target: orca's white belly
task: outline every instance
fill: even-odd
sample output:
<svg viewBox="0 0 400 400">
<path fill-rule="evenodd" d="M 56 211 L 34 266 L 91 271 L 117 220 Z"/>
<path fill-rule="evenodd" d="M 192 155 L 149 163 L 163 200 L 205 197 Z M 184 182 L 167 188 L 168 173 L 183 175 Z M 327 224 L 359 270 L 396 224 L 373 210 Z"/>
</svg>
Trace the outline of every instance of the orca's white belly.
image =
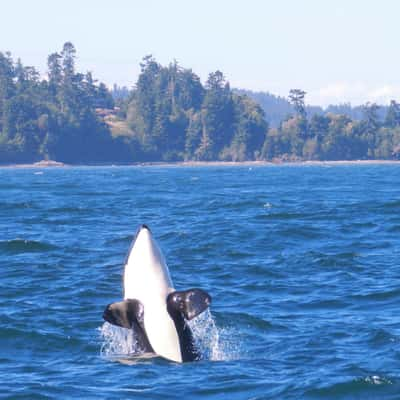
<svg viewBox="0 0 400 400">
<path fill-rule="evenodd" d="M 173 292 L 174 290 L 164 258 L 160 250 L 157 245 L 153 240 L 150 233 L 147 229 L 143 229 L 139 233 L 127 257 L 124 274 L 124 299 L 137 299 L 143 304 L 144 312 L 144 326 L 149 341 L 155 353 L 165 358 L 178 362 L 182 362 L 179 340 L 175 325 L 167 310 L 166 300 L 169 293 Z"/>
<path fill-rule="evenodd" d="M 178 335 L 173 321 L 167 312 L 164 299 L 163 305 L 161 303 L 157 304 L 153 302 L 150 306 L 146 301 L 144 304 L 145 313 L 144 318 L 144 325 L 150 343 L 156 353 L 165 358 L 178 362 L 182 362 L 182 358 L 180 348 Z M 164 304 L 164 309 L 161 308 Z"/>
</svg>

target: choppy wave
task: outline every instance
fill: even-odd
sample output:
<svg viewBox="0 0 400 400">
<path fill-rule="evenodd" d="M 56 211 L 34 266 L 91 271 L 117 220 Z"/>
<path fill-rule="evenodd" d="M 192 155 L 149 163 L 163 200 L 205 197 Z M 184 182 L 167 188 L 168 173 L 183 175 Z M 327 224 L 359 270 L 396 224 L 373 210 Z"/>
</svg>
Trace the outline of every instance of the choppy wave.
<svg viewBox="0 0 400 400">
<path fill-rule="evenodd" d="M 24 239 L 17 238 L 15 239 L 3 241 L 0 241 L 0 251 L 13 254 L 35 252 L 45 252 L 57 249 L 57 246 L 51 244 L 46 242 Z"/>
<path fill-rule="evenodd" d="M 311 390 L 308 394 L 313 398 L 335 399 L 340 398 L 366 398 L 364 397 L 370 398 L 371 394 L 375 398 L 391 398 L 395 399 L 397 397 L 387 397 L 387 395 L 398 395 L 396 387 L 392 390 L 383 392 L 382 390 L 384 386 L 393 385 L 393 381 L 390 379 L 383 376 L 375 375 L 371 375 L 369 376 L 356 378 L 348 381 L 338 383 L 318 389 Z"/>
<path fill-rule="evenodd" d="M 8 201 L 4 202 L 0 201 L 0 210 L 4 212 L 5 211 L 15 211 L 27 209 L 35 207 L 35 204 L 31 201 L 29 200 L 21 202 L 22 201 L 16 201 L 12 202 Z"/>
</svg>

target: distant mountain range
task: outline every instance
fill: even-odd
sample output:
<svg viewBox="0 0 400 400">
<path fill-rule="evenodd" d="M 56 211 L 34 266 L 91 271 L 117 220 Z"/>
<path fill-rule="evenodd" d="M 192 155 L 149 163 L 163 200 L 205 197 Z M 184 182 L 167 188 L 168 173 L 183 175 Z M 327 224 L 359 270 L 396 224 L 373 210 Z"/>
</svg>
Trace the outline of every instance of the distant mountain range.
<svg viewBox="0 0 400 400">
<path fill-rule="evenodd" d="M 275 95 L 268 92 L 258 91 L 254 91 L 243 89 L 234 89 L 235 92 L 239 94 L 246 95 L 256 101 L 263 109 L 266 115 L 266 118 L 271 127 L 278 127 L 281 121 L 285 119 L 289 115 L 294 113 L 294 110 L 287 98 Z M 318 106 L 307 105 L 306 109 L 308 116 L 311 117 L 316 114 L 321 114 L 325 115 L 329 113 L 336 114 L 343 114 L 348 116 L 354 120 L 361 120 L 363 115 L 363 106 L 352 106 L 348 103 L 336 105 L 330 105 L 325 108 Z M 378 113 L 380 118 L 383 119 L 387 111 L 388 106 L 380 106 Z"/>
</svg>

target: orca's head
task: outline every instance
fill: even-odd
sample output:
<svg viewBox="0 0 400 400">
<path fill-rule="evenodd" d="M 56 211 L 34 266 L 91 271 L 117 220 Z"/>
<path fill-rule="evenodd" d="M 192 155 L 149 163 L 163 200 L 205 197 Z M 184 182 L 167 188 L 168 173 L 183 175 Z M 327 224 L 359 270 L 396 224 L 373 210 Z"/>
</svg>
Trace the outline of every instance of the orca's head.
<svg viewBox="0 0 400 400">
<path fill-rule="evenodd" d="M 138 239 L 139 235 L 144 234 L 150 235 L 151 237 L 151 231 L 147 224 L 140 224 L 137 229 L 135 234 L 134 241 L 132 242 L 134 242 Z"/>
<path fill-rule="evenodd" d="M 148 240 L 153 240 L 152 237 L 152 232 L 149 227 L 149 226 L 145 224 L 140 224 L 136 230 L 131 246 L 132 248 L 135 244 L 135 243 L 145 238 Z"/>
<path fill-rule="evenodd" d="M 147 226 L 149 225 L 143 224 L 139 226 L 137 230 L 137 234 L 138 233 L 142 230 L 147 230 L 151 232 L 150 228 Z"/>
<path fill-rule="evenodd" d="M 125 263 L 124 274 L 124 287 L 125 289 L 124 298 L 137 298 L 132 296 L 136 295 L 139 291 L 145 290 L 152 291 L 163 291 L 173 287 L 166 262 L 161 250 L 155 240 L 149 227 L 143 224 L 138 227 L 136 234 L 128 252 Z"/>
<path fill-rule="evenodd" d="M 152 233 L 150 229 L 147 224 L 141 224 L 137 229 L 135 235 L 128 252 L 126 259 L 126 265 L 130 258 L 135 258 L 136 264 L 139 261 L 144 261 L 149 260 L 152 262 L 158 262 L 164 265 L 165 260 L 163 255 L 154 238 Z"/>
<path fill-rule="evenodd" d="M 147 224 L 143 224 L 139 225 L 136 231 L 126 256 L 125 263 L 127 263 L 130 255 L 134 251 L 135 247 L 137 248 L 140 246 L 147 245 L 145 244 L 149 245 L 154 242 L 153 241 L 152 234 L 150 229 Z"/>
</svg>

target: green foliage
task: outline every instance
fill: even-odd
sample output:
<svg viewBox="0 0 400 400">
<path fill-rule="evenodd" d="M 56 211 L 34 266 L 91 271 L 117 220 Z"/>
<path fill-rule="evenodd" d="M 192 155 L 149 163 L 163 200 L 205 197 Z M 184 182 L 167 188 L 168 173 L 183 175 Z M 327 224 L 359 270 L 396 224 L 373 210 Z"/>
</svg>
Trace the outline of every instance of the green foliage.
<svg viewBox="0 0 400 400">
<path fill-rule="evenodd" d="M 400 159 L 400 104 L 393 100 L 386 109 L 370 103 L 356 109 L 348 105 L 332 106 L 325 110 L 305 105 L 305 92 L 299 89 L 291 89 L 288 100 L 280 98 L 270 110 L 266 104 L 271 104 L 271 96 L 242 91 L 232 91 L 223 73 L 219 71 L 210 74 L 204 86 L 192 70 L 183 68 L 175 61 L 164 67 L 151 56 L 146 56 L 141 64 L 141 71 L 134 90 L 115 87 L 111 93 L 104 83 L 97 82 L 90 72 L 83 74 L 76 71 L 76 50 L 72 43 L 66 42 L 59 53 L 51 53 L 48 58 L 48 78 L 43 80 L 33 67 L 24 66 L 20 60 L 14 62 L 9 53 L 0 53 L 0 162 L 31 162 L 43 159 L 53 159 L 70 163 L 131 162 L 135 161 L 222 160 L 236 161 L 255 160 L 280 160 L 284 161 L 309 160 Z M 275 119 L 270 128 L 267 121 L 272 115 Z M 257 99 L 262 100 L 263 109 Z"/>
<path fill-rule="evenodd" d="M 264 143 L 268 125 L 265 119 L 265 114 L 259 105 L 246 96 L 237 96 L 233 96 L 235 120 L 233 139 L 225 158 L 234 161 L 240 161 L 257 159 L 260 157 L 261 149 Z"/>
<path fill-rule="evenodd" d="M 306 119 L 306 113 L 304 107 L 304 91 L 292 90 L 289 94 L 297 115 L 284 120 L 277 129 L 269 129 L 261 154 L 263 159 L 277 159 L 285 161 L 298 160 L 347 160 L 370 159 L 397 159 L 400 155 L 399 129 L 400 125 L 400 107 L 394 100 L 390 103 L 384 123 L 381 120 L 380 107 L 375 104 L 367 103 L 362 107 L 363 115 L 361 120 L 355 120 L 346 115 L 334 113 L 320 114 L 314 114 L 310 120 Z"/>
<path fill-rule="evenodd" d="M 167 67 L 160 66 L 152 56 L 146 56 L 141 65 L 141 72 L 134 92 L 127 107 L 127 122 L 135 134 L 149 160 L 178 160 L 183 159 L 185 148 L 185 133 L 194 110 L 199 109 L 203 98 L 203 88 L 198 77 L 189 70 L 181 68 L 176 61 Z"/>
<path fill-rule="evenodd" d="M 300 89 L 291 89 L 289 93 L 289 100 L 297 114 L 303 118 L 307 118 L 305 103 L 305 98 L 306 92 Z"/>
<path fill-rule="evenodd" d="M 206 83 L 206 92 L 202 106 L 203 135 L 201 143 L 197 153 L 199 159 L 207 161 L 219 159 L 220 154 L 224 147 L 230 144 L 233 136 L 233 132 L 234 112 L 232 96 L 229 85 L 220 71 L 216 71 L 215 73 L 211 73 Z"/>
<path fill-rule="evenodd" d="M 400 125 L 400 104 L 398 103 L 394 100 L 392 100 L 386 114 L 385 121 L 385 126 L 389 127 L 390 128 L 394 128 Z"/>
<path fill-rule="evenodd" d="M 10 55 L 0 53 L 0 162 L 32 162 L 43 158 L 69 162 L 102 162 L 114 159 L 118 143 L 112 139 L 106 126 L 96 113 L 96 107 L 108 108 L 113 107 L 112 97 L 104 84 L 97 85 L 90 73 L 83 75 L 75 71 L 75 47 L 69 42 L 63 46 L 62 54 L 54 53 L 48 57 L 48 80 L 40 80 L 39 74 L 33 67 L 24 67 L 20 61 L 13 62 Z"/>
<path fill-rule="evenodd" d="M 127 121 L 141 145 L 146 158 L 152 160 L 209 160 L 230 159 L 234 160 L 253 159 L 259 153 L 264 140 L 267 127 L 262 110 L 256 103 L 245 96 L 238 96 L 233 94 L 222 72 L 218 71 L 210 74 L 204 88 L 199 79 L 191 70 L 181 68 L 176 61 L 165 68 L 157 63 L 151 55 L 143 59 L 141 73 L 127 109 Z"/>
<path fill-rule="evenodd" d="M 185 148 L 185 160 L 193 160 L 197 159 L 197 150 L 199 149 L 202 138 L 203 132 L 203 125 L 202 116 L 201 112 L 196 112 L 193 110 L 188 113 L 188 117 L 189 121 L 186 129 Z"/>
</svg>

